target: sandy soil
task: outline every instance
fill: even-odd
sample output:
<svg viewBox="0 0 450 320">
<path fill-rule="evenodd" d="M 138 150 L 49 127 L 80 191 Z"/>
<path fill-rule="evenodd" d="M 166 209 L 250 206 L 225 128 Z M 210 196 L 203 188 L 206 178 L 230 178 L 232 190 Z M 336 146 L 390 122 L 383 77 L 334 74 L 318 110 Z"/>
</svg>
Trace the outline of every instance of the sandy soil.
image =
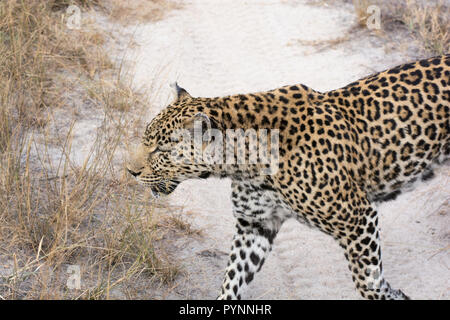
<svg viewBox="0 0 450 320">
<path fill-rule="evenodd" d="M 216 96 L 272 89 L 287 84 L 303 83 L 317 90 L 335 89 L 371 73 L 411 60 L 411 55 L 397 50 L 386 52 L 383 41 L 366 33 L 339 44 L 321 49 L 306 45 L 304 40 L 332 40 L 340 37 L 353 27 L 355 16 L 351 5 L 334 6 L 312 5 L 306 1 L 215 1 L 193 0 L 186 3 L 183 9 L 173 11 L 165 20 L 130 28 L 139 47 L 128 55 L 129 61 L 136 64 L 136 86 L 160 86 L 159 95 L 152 97 L 153 105 L 159 106 L 148 111 L 149 120 L 171 100 L 170 82 L 176 81 L 194 96 Z M 394 287 L 401 288 L 414 299 L 450 299 L 450 250 L 449 168 L 442 168 L 431 182 L 393 201 L 380 206 L 383 256 L 386 277 Z M 316 230 L 312 230 L 294 221 L 287 221 L 274 244 L 273 252 L 244 297 L 251 299 L 359 299 L 352 282 L 343 253 L 334 240 Z M 157 289 L 159 298 L 198 299 L 212 299 L 216 297 L 221 284 L 234 227 L 230 199 L 230 181 L 212 179 L 205 181 L 185 181 L 168 200 L 181 208 L 190 222 L 203 231 L 203 236 L 176 241 L 171 245 L 185 271 L 171 290 Z"/>
</svg>

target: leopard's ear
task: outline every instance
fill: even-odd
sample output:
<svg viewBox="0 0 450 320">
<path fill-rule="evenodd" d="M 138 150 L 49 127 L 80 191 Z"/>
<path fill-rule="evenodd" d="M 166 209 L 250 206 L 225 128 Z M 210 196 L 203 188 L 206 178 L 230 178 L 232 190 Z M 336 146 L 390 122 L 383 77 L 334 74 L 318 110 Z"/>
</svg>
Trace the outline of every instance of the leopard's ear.
<svg viewBox="0 0 450 320">
<path fill-rule="evenodd" d="M 175 91 L 176 101 L 177 101 L 184 98 L 191 97 L 190 95 L 185 89 L 178 86 L 177 82 L 175 82 L 170 85 Z"/>
</svg>

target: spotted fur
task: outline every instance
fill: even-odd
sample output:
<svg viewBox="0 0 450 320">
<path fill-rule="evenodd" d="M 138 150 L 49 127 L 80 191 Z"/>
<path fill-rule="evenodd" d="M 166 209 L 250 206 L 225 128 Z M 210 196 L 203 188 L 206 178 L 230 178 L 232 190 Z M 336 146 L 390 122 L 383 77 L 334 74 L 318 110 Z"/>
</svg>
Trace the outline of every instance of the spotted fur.
<svg viewBox="0 0 450 320">
<path fill-rule="evenodd" d="M 383 276 L 377 212 L 374 203 L 393 199 L 417 180 L 431 178 L 433 166 L 443 163 L 450 155 L 449 115 L 450 101 L 450 54 L 399 66 L 354 82 L 341 89 L 321 93 L 302 85 L 292 85 L 266 92 L 211 98 L 193 98 L 183 89 L 177 87 L 178 96 L 175 102 L 161 112 L 147 127 L 135 161 L 128 170 L 157 194 L 167 194 L 173 191 L 179 183 L 187 179 L 214 176 L 231 178 L 233 213 L 236 218 L 236 231 L 219 299 L 240 299 L 243 291 L 263 265 L 278 231 L 285 220 L 292 217 L 333 236 L 344 250 L 357 289 L 363 297 L 371 299 L 406 299 L 406 295 L 399 290 L 393 290 Z M 211 121 L 212 127 L 224 132 L 228 129 L 280 129 L 279 170 L 274 175 L 263 175 L 259 165 L 228 165 L 196 163 L 174 163 L 169 155 L 177 152 L 177 142 L 170 138 L 174 130 L 182 128 L 192 129 L 192 122 L 200 114 L 205 114 Z"/>
</svg>

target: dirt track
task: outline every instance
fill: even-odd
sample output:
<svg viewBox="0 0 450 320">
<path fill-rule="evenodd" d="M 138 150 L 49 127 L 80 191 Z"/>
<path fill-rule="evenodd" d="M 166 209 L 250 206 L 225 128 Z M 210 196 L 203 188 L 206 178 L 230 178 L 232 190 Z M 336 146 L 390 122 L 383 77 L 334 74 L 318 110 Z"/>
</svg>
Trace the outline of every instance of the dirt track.
<svg viewBox="0 0 450 320">
<path fill-rule="evenodd" d="M 354 15 L 352 6 L 329 7 L 309 5 L 304 1 L 225 1 L 199 1 L 187 2 L 182 10 L 173 11 L 169 17 L 159 22 L 138 27 L 135 38 L 140 48 L 129 58 L 136 62 L 136 84 L 144 85 L 150 82 L 161 87 L 161 95 L 154 100 L 161 110 L 170 99 L 170 89 L 168 84 L 176 80 L 194 96 L 215 96 L 265 90 L 288 84 L 303 83 L 317 90 L 327 90 L 340 87 L 368 74 L 385 69 L 410 59 L 407 55 L 393 52 L 386 54 L 380 39 L 366 35 L 325 48 L 306 46 L 301 40 L 331 40 L 340 38 L 353 25 Z M 449 197 L 450 182 L 448 168 L 437 172 L 437 178 L 394 201 L 380 206 L 385 276 L 395 288 L 400 288 L 413 298 L 432 299 L 450 299 L 450 254 L 448 248 L 450 240 L 450 215 L 444 203 Z M 274 245 L 273 252 L 247 292 L 245 298 L 284 299 L 358 299 L 342 251 L 330 237 L 289 220 L 283 227 Z M 213 299 L 218 295 L 234 228 L 230 199 L 230 180 L 206 180 L 183 182 L 169 200 L 174 205 L 182 206 L 191 224 L 203 230 L 203 236 L 174 243 L 174 248 L 187 274 L 178 281 L 175 288 L 168 293 L 161 291 L 160 298 Z M 148 115 L 149 119 L 160 110 L 151 110 Z"/>
</svg>

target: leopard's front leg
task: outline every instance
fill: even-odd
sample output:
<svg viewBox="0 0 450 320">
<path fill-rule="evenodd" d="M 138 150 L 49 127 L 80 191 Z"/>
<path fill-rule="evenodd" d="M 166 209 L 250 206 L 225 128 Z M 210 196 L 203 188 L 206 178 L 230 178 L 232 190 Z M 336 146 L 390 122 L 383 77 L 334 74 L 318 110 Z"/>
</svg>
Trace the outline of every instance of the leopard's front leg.
<svg viewBox="0 0 450 320">
<path fill-rule="evenodd" d="M 279 205 L 271 196 L 270 191 L 263 191 L 253 184 L 232 181 L 232 190 L 233 214 L 237 218 L 236 233 L 234 236 L 230 255 L 224 281 L 218 299 L 242 299 L 242 293 L 250 282 L 253 280 L 255 273 L 259 271 L 263 265 L 265 260 L 271 249 L 273 241 L 286 216 L 280 213 Z"/>
<path fill-rule="evenodd" d="M 271 249 L 272 242 L 277 232 L 276 230 L 265 229 L 263 226 L 257 227 L 252 223 L 249 223 L 242 219 L 238 219 L 237 227 L 237 232 L 234 237 L 228 264 L 220 295 L 217 299 L 241 299 L 242 293 L 250 282 L 253 280 L 255 273 L 260 270 L 267 256 Z"/>
</svg>

